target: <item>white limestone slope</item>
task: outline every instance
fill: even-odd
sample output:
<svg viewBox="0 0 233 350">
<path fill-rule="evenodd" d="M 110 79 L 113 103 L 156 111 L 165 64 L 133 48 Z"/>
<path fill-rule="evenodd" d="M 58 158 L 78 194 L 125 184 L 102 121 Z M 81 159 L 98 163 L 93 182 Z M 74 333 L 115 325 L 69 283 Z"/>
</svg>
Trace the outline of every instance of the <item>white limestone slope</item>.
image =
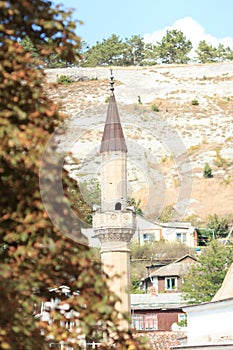
<svg viewBox="0 0 233 350">
<path fill-rule="evenodd" d="M 146 213 L 156 216 L 169 204 L 173 205 L 182 216 L 196 215 L 202 219 L 211 214 L 218 213 L 221 217 L 230 214 L 233 206 L 233 100 L 233 62 L 215 64 L 174 66 L 168 65 L 148 67 L 114 68 L 113 73 L 116 79 L 115 91 L 119 112 L 128 146 L 129 168 L 129 189 L 136 198 L 141 198 Z M 73 174 L 80 180 L 98 177 L 100 168 L 99 147 L 107 108 L 106 99 L 109 93 L 108 86 L 109 68 L 103 68 L 72 68 L 47 70 L 48 81 L 56 81 L 56 77 L 62 74 L 71 76 L 75 81 L 84 80 L 67 86 L 60 86 L 56 89 L 49 89 L 48 93 L 62 104 L 62 109 L 70 116 L 68 138 L 72 140 L 72 151 L 79 160 L 79 165 L 72 164 Z M 210 179 L 203 179 L 203 168 L 206 161 L 212 166 L 214 178 Z M 151 111 L 154 104 L 159 108 L 158 112 Z M 193 105 L 193 100 L 198 101 L 198 105 Z M 137 103 L 139 95 L 142 104 Z"/>
</svg>

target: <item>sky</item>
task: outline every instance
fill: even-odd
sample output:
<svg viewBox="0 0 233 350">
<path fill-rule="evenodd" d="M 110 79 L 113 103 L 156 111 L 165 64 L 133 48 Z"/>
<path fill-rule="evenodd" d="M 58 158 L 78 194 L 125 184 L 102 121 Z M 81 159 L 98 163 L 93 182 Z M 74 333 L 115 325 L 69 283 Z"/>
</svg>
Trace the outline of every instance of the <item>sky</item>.
<svg viewBox="0 0 233 350">
<path fill-rule="evenodd" d="M 76 31 L 79 36 L 91 46 L 92 46 L 98 41 L 109 38 L 112 34 L 116 34 L 122 39 L 129 38 L 134 35 L 139 35 L 144 38 L 144 42 L 151 42 L 155 44 L 164 36 L 167 30 L 175 29 L 180 30 L 185 34 L 186 38 L 191 40 L 195 47 L 200 40 L 205 40 L 209 43 L 215 46 L 222 42 L 226 46 L 233 48 L 233 0 L 127 0 L 62 0 L 54 0 L 55 3 L 62 3 L 65 8 L 75 8 L 73 18 L 83 21 L 83 25 L 79 25 Z"/>
</svg>

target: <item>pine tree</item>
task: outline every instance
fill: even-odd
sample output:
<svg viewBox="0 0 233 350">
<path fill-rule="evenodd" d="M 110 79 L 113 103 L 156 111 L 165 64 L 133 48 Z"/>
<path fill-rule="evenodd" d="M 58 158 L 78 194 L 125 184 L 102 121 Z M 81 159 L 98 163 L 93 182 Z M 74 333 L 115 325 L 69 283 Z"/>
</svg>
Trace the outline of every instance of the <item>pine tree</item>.
<svg viewBox="0 0 233 350">
<path fill-rule="evenodd" d="M 180 31 L 173 29 L 175 30 L 167 31 L 165 36 L 162 38 L 161 42 L 157 42 L 157 49 L 162 63 L 169 63 L 167 64 L 176 63 L 180 64 L 184 63 L 187 63 L 189 60 L 188 54 L 189 54 L 192 48 L 192 44 L 190 40 L 187 40 L 184 34 Z"/>
</svg>

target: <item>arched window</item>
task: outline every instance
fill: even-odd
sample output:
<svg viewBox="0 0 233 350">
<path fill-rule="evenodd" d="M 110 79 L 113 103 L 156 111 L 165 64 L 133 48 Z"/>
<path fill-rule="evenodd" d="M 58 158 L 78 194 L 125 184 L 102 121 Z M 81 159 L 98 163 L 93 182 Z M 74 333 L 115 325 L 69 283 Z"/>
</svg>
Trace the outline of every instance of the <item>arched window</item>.
<svg viewBox="0 0 233 350">
<path fill-rule="evenodd" d="M 121 210 L 121 206 L 122 206 L 120 202 L 117 202 L 115 205 L 115 210 Z"/>
</svg>

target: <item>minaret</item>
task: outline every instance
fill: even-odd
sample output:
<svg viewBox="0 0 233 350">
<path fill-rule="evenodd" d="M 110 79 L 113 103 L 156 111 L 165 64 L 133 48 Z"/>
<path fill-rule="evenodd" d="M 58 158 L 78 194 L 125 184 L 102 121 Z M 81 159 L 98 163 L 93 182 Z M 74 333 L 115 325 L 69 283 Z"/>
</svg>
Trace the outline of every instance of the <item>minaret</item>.
<svg viewBox="0 0 233 350">
<path fill-rule="evenodd" d="M 135 231 L 135 214 L 131 211 L 127 210 L 127 149 L 114 94 L 114 82 L 111 70 L 110 90 L 111 90 L 105 125 L 100 149 L 101 157 L 101 210 L 93 214 L 93 227 L 95 232 L 95 236 L 98 237 L 101 243 L 101 260 L 104 271 L 110 276 L 119 275 L 111 280 L 110 287 L 120 298 L 121 302 L 118 306 L 118 311 L 130 313 L 130 240 Z M 123 327 L 126 328 L 130 325 L 124 324 Z"/>
</svg>

